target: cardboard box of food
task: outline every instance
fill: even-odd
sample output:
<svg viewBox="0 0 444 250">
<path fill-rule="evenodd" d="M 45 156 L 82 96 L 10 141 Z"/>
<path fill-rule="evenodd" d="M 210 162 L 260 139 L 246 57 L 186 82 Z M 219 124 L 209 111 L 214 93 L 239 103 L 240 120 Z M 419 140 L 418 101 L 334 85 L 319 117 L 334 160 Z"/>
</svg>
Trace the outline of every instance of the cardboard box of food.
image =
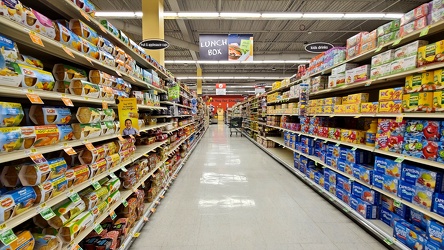
<svg viewBox="0 0 444 250">
<path fill-rule="evenodd" d="M 389 101 L 402 100 L 404 89 L 403 87 L 397 87 L 399 88 L 395 88 L 383 89 L 379 91 L 379 101 Z"/>
<path fill-rule="evenodd" d="M 381 113 L 402 113 L 403 102 L 399 100 L 395 100 L 397 101 L 380 101 L 379 103 L 379 107 L 378 112 Z"/>
<path fill-rule="evenodd" d="M 98 98 L 100 94 L 100 87 L 97 85 L 86 81 L 80 80 L 72 80 L 69 87 L 70 93 L 72 94 L 81 96 L 94 98 Z"/>
<path fill-rule="evenodd" d="M 404 94 L 402 103 L 403 111 L 406 112 L 432 112 L 434 103 L 433 104 L 434 93 L 432 92 L 418 92 L 420 93 L 416 93 Z"/>
<path fill-rule="evenodd" d="M 379 102 L 364 102 L 362 103 L 361 104 L 361 108 L 360 106 L 361 113 L 378 113 L 379 109 Z"/>
<path fill-rule="evenodd" d="M 20 68 L 24 78 L 22 83 L 22 87 L 27 88 L 32 88 L 51 91 L 53 90 L 55 83 L 55 81 L 53 75 L 49 72 L 30 66 L 22 64 L 17 64 Z"/>
<path fill-rule="evenodd" d="M 441 41 L 423 46 L 421 46 L 418 50 L 418 67 L 420 67 L 431 63 L 438 62 L 443 62 L 444 60 L 444 40 L 441 40 Z"/>
<path fill-rule="evenodd" d="M 32 121 L 37 125 L 63 124 L 68 124 L 71 120 L 72 116 L 71 112 L 69 108 L 61 107 L 55 107 L 35 105 L 32 105 L 30 109 L 29 116 Z"/>
<path fill-rule="evenodd" d="M 414 42 L 413 42 L 398 48 L 394 50 L 394 53 L 393 58 L 398 59 L 399 59 L 412 56 L 416 56 L 419 48 L 428 44 L 428 42 L 423 40 L 418 40 Z"/>
<path fill-rule="evenodd" d="M 55 40 L 79 52 L 82 52 L 82 45 L 81 38 L 74 33 L 66 27 L 59 23 L 56 23 L 55 27 L 56 29 L 56 35 Z"/>
<path fill-rule="evenodd" d="M 386 51 L 376 55 L 372 57 L 371 64 L 372 67 L 375 67 L 384 64 L 389 63 L 395 58 L 394 56 L 394 52 L 396 52 L 392 49 Z"/>
<path fill-rule="evenodd" d="M 417 56 L 409 56 L 411 57 L 407 57 L 393 61 L 390 65 L 390 74 L 393 74 L 406 71 L 413 69 L 415 69 L 417 66 Z"/>
<path fill-rule="evenodd" d="M 33 9 L 26 7 L 24 7 L 24 9 L 23 18 L 21 23 L 27 28 L 34 31 L 39 34 L 43 35 L 50 38 L 50 39 L 54 39 L 56 36 L 56 30 L 54 26 L 54 22 L 50 19 Z"/>
</svg>

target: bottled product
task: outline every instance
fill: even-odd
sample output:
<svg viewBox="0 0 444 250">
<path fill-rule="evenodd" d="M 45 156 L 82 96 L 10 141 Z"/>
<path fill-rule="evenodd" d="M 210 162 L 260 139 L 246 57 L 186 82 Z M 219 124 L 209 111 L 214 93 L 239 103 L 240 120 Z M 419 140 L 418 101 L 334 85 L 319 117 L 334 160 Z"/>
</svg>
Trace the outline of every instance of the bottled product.
<svg viewBox="0 0 444 250">
<path fill-rule="evenodd" d="M 373 120 L 370 125 L 370 128 L 366 131 L 365 142 L 367 146 L 375 146 L 376 135 L 377 131 L 377 127 L 378 125 L 377 120 Z"/>
</svg>

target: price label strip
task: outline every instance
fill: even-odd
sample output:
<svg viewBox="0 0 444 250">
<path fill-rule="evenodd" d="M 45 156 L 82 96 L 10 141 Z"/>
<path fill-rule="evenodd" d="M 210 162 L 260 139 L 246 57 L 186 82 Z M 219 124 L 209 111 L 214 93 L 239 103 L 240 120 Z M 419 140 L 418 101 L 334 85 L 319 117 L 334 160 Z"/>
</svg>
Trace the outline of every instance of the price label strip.
<svg viewBox="0 0 444 250">
<path fill-rule="evenodd" d="M 0 240 L 5 246 L 9 245 L 13 242 L 17 240 L 17 237 L 12 230 L 13 229 L 9 229 L 1 234 L 0 235 Z"/>
<path fill-rule="evenodd" d="M 90 18 L 86 12 L 82 10 L 79 10 L 79 11 L 84 18 L 88 21 L 90 21 Z"/>
<path fill-rule="evenodd" d="M 404 158 L 400 157 L 398 157 L 395 161 L 395 162 L 400 163 L 402 163 L 404 160 Z"/>
<path fill-rule="evenodd" d="M 63 97 L 61 98 L 63 102 L 65 105 L 65 106 L 74 107 L 74 105 L 71 99 L 67 97 Z"/>
<path fill-rule="evenodd" d="M 71 155 L 75 155 L 77 154 L 75 150 L 71 147 L 67 147 L 63 149 L 67 154 L 71 156 Z"/>
<path fill-rule="evenodd" d="M 393 42 L 393 46 L 395 46 L 399 44 L 401 42 L 402 38 L 400 38 L 398 39 Z"/>
<path fill-rule="evenodd" d="M 56 215 L 50 207 L 46 208 L 40 211 L 40 215 L 46 220 L 47 220 L 47 221 L 56 216 Z"/>
<path fill-rule="evenodd" d="M 62 45 L 62 48 L 66 54 L 67 54 L 73 58 L 75 58 L 75 57 L 71 50 L 69 49 L 64 45 Z"/>
<path fill-rule="evenodd" d="M 43 100 L 41 98 L 38 94 L 32 93 L 27 93 L 26 95 L 29 100 L 32 104 L 44 104 Z"/>
<path fill-rule="evenodd" d="M 72 202 L 77 203 L 79 201 L 80 201 L 81 198 L 80 197 L 78 194 L 79 193 L 75 193 L 69 196 L 69 197 Z"/>
<path fill-rule="evenodd" d="M 35 44 L 39 45 L 40 46 L 45 47 L 42 40 L 34 31 L 30 31 L 29 34 L 30 37 L 32 42 Z"/>
<path fill-rule="evenodd" d="M 123 142 L 126 140 L 121 136 L 123 135 L 119 135 L 117 136 L 119 140 L 119 141 Z"/>
<path fill-rule="evenodd" d="M 400 208 L 402 205 L 401 201 L 397 200 L 394 200 L 394 201 L 393 205 L 398 208 Z"/>
<path fill-rule="evenodd" d="M 104 109 L 108 109 L 108 102 L 104 101 L 102 103 L 102 108 Z"/>
<path fill-rule="evenodd" d="M 102 226 L 100 224 L 96 224 L 98 225 L 95 225 L 94 229 L 97 234 L 100 234 L 103 230 Z"/>
<path fill-rule="evenodd" d="M 91 184 L 95 190 L 97 190 L 101 188 L 100 182 L 99 184 L 97 181 L 92 182 Z"/>
</svg>

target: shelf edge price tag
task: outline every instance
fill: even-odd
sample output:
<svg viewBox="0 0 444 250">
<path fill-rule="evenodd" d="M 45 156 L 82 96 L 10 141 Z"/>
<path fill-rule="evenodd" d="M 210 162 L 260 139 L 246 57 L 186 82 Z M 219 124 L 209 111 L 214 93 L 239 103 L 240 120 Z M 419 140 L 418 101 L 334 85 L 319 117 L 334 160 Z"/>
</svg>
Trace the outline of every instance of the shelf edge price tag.
<svg viewBox="0 0 444 250">
<path fill-rule="evenodd" d="M 100 182 L 99 184 L 97 181 L 92 182 L 91 184 L 95 190 L 97 190 L 101 188 Z"/>
<path fill-rule="evenodd" d="M 335 147 L 336 145 L 336 147 L 340 146 L 340 143 L 336 143 Z"/>
<path fill-rule="evenodd" d="M 75 57 L 71 50 L 69 49 L 64 45 L 62 45 L 62 48 L 66 54 L 67 54 L 73 58 L 75 58 Z"/>
<path fill-rule="evenodd" d="M 77 194 L 79 193 L 73 193 L 73 194 L 69 196 L 69 198 L 72 202 L 76 203 L 81 199 L 79 195 Z"/>
<path fill-rule="evenodd" d="M 126 140 L 121 136 L 123 135 L 119 135 L 117 136 L 120 142 L 121 140 L 122 142 Z"/>
<path fill-rule="evenodd" d="M 79 10 L 80 14 L 88 21 L 90 21 L 90 18 L 86 12 L 82 10 Z"/>
<path fill-rule="evenodd" d="M 97 149 L 92 145 L 94 144 L 87 142 L 89 143 L 85 143 L 85 146 L 88 150 L 93 151 Z"/>
<path fill-rule="evenodd" d="M 93 67 L 94 65 L 92 61 L 88 56 L 84 55 L 83 56 Z"/>
<path fill-rule="evenodd" d="M 102 108 L 104 109 L 108 109 L 108 102 L 104 101 L 102 103 Z"/>
<path fill-rule="evenodd" d="M 102 31 L 103 32 L 106 34 L 107 34 L 107 30 L 103 25 L 99 25 L 99 27 Z"/>
<path fill-rule="evenodd" d="M 389 245 L 392 245 L 394 243 L 391 239 L 387 238 L 385 238 L 384 241 L 386 243 Z"/>
<path fill-rule="evenodd" d="M 430 27 L 428 26 L 426 26 L 421 32 L 419 36 L 420 37 L 424 36 L 428 34 L 429 30 Z"/>
<path fill-rule="evenodd" d="M 393 205 L 398 208 L 400 208 L 402 204 L 401 201 L 398 200 L 394 200 L 394 201 Z"/>
<path fill-rule="evenodd" d="M 122 200 L 122 203 L 124 207 L 127 207 L 128 206 L 128 202 L 126 200 Z"/>
<path fill-rule="evenodd" d="M 395 40 L 392 45 L 395 46 L 399 44 L 401 42 L 402 38 L 398 38 L 400 39 Z"/>
<path fill-rule="evenodd" d="M 357 150 L 357 147 L 354 147 L 350 150 L 355 151 Z"/>
<path fill-rule="evenodd" d="M 123 172 L 127 172 L 128 171 L 125 166 L 122 166 L 121 169 Z"/>
<path fill-rule="evenodd" d="M 370 86 L 372 83 L 372 81 L 370 81 L 366 83 L 365 86 L 366 87 Z"/>
<path fill-rule="evenodd" d="M 29 100 L 32 104 L 44 104 L 44 103 L 38 94 L 32 93 L 27 93 L 26 95 Z"/>
<path fill-rule="evenodd" d="M 36 164 L 42 164 L 47 163 L 47 161 L 42 154 L 31 154 L 30 157 L 32 161 Z"/>
<path fill-rule="evenodd" d="M 117 177 L 114 172 L 110 173 L 109 176 L 113 179 L 117 178 Z"/>
<path fill-rule="evenodd" d="M 62 149 L 67 153 L 67 154 L 71 156 L 71 155 L 75 155 L 77 154 L 75 150 L 71 147 L 66 147 Z"/>
<path fill-rule="evenodd" d="M 120 70 L 117 70 L 115 71 L 118 76 L 122 77 L 122 74 L 118 71 Z"/>
<path fill-rule="evenodd" d="M 30 31 L 29 34 L 30 37 L 33 43 L 39 45 L 43 47 L 45 47 L 42 40 L 34 31 Z"/>
<path fill-rule="evenodd" d="M 380 46 L 375 50 L 375 53 L 378 53 L 380 51 L 382 51 L 380 50 L 384 47 Z"/>
<path fill-rule="evenodd" d="M 153 213 L 157 212 L 156 211 L 156 208 L 152 208 L 151 211 Z"/>
<path fill-rule="evenodd" d="M 61 98 L 63 102 L 65 105 L 66 106 L 74 107 L 74 105 L 71 99 L 67 97 L 63 97 Z"/>
<path fill-rule="evenodd" d="M 9 229 L 1 234 L 0 235 L 0 240 L 5 246 L 9 245 L 16 240 L 17 240 L 17 237 L 12 230 L 13 229 Z"/>
<path fill-rule="evenodd" d="M 144 222 L 148 222 L 148 217 L 144 216 L 143 220 Z"/>
<path fill-rule="evenodd" d="M 112 220 L 114 220 L 117 216 L 115 212 L 116 211 L 111 211 L 109 214 Z"/>
<path fill-rule="evenodd" d="M 403 121 L 403 116 L 397 116 L 396 118 L 396 122 L 399 123 Z"/>
<path fill-rule="evenodd" d="M 97 224 L 94 228 L 95 232 L 98 234 L 100 234 L 103 230 L 102 226 L 99 224 Z"/>
<path fill-rule="evenodd" d="M 40 215 L 46 220 L 47 220 L 47 221 L 56 216 L 56 215 L 53 210 L 49 207 L 47 208 L 46 208 L 40 211 Z"/>
<path fill-rule="evenodd" d="M 400 163 L 401 163 L 405 160 L 404 159 L 403 157 L 398 157 L 395 161 L 395 162 Z"/>
<path fill-rule="evenodd" d="M 138 238 L 140 236 L 140 232 L 136 232 L 138 233 L 134 233 L 133 237 L 136 238 Z"/>
</svg>

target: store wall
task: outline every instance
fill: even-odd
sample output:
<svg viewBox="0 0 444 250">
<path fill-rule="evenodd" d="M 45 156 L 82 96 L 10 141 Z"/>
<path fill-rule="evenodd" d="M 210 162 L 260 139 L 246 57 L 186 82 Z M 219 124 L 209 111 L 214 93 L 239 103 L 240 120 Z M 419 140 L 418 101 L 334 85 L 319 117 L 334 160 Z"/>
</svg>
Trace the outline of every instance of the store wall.
<svg viewBox="0 0 444 250">
<path fill-rule="evenodd" d="M 229 95 L 221 96 L 213 95 L 209 95 L 208 98 L 212 98 L 212 102 L 210 102 L 216 109 L 218 108 L 222 108 L 225 110 L 227 109 L 227 105 L 228 103 L 228 108 L 231 108 L 236 103 L 244 100 L 244 97 L 241 95 Z"/>
</svg>

